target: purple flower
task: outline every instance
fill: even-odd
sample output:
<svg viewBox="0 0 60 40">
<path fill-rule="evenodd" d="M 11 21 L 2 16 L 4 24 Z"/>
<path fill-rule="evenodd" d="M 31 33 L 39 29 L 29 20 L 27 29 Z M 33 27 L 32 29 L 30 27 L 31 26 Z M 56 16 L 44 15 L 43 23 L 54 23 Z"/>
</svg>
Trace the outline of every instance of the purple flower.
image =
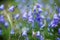
<svg viewBox="0 0 60 40">
<path fill-rule="evenodd" d="M 36 36 L 38 38 L 40 38 L 40 31 L 37 31 Z"/>
<path fill-rule="evenodd" d="M 54 14 L 53 20 L 57 22 L 58 22 L 59 19 L 57 14 Z"/>
<path fill-rule="evenodd" d="M 31 11 L 29 11 L 28 16 L 28 22 L 34 22 L 33 16 Z"/>
<path fill-rule="evenodd" d="M 58 15 L 59 19 L 59 24 L 60 22 L 60 12 Z"/>
<path fill-rule="evenodd" d="M 0 23 L 4 23 L 5 21 L 5 19 L 1 18 L 0 21 Z"/>
<path fill-rule="evenodd" d="M 25 40 L 29 40 L 28 36 L 27 38 L 26 36 Z"/>
<path fill-rule="evenodd" d="M 59 19 L 57 15 L 58 14 L 54 14 L 53 20 L 51 21 L 50 26 L 54 28 L 58 25 L 59 21 Z"/>
<path fill-rule="evenodd" d="M 40 29 L 44 28 L 45 24 L 42 22 L 40 22 Z"/>
<path fill-rule="evenodd" d="M 60 8 L 58 6 L 57 10 L 59 14 L 60 12 Z"/>
<path fill-rule="evenodd" d="M 28 22 L 34 22 L 34 21 L 31 17 L 30 19 L 29 17 Z"/>
<path fill-rule="evenodd" d="M 23 3 L 26 3 L 26 0 L 22 0 Z"/>
<path fill-rule="evenodd" d="M 13 28 L 10 33 L 10 34 L 14 35 L 12 34 L 15 34 L 15 32 Z"/>
<path fill-rule="evenodd" d="M 3 31 L 0 29 L 0 36 L 1 36 Z"/>
<path fill-rule="evenodd" d="M 42 13 L 43 10 L 40 8 L 38 9 L 38 13 Z"/>
<path fill-rule="evenodd" d="M 27 12 L 24 12 L 24 14 L 22 14 L 23 19 L 27 19 Z"/>
<path fill-rule="evenodd" d="M 60 17 L 60 12 L 58 15 L 59 19 Z"/>
<path fill-rule="evenodd" d="M 22 34 L 22 36 L 26 37 L 27 36 L 27 32 L 25 31 L 23 31 Z"/>
<path fill-rule="evenodd" d="M 0 6 L 0 10 L 4 10 L 4 5 L 3 4 Z"/>
<path fill-rule="evenodd" d="M 44 40 L 44 38 L 41 34 L 40 39 L 40 40 Z"/>
<path fill-rule="evenodd" d="M 57 25 L 58 24 L 54 22 L 56 21 L 51 21 L 51 24 L 50 22 L 49 27 L 55 28 Z"/>
<path fill-rule="evenodd" d="M 60 38 L 55 39 L 58 40 L 60 40 Z"/>
<path fill-rule="evenodd" d="M 60 35 L 60 27 L 58 30 L 58 34 Z"/>
<path fill-rule="evenodd" d="M 31 14 L 28 18 L 28 22 L 34 22 L 33 16 Z"/>
<path fill-rule="evenodd" d="M 35 12 L 33 13 L 36 13 L 36 9 L 32 10 Z"/>
<path fill-rule="evenodd" d="M 50 17 L 47 17 L 46 20 L 49 24 L 51 21 Z"/>
<path fill-rule="evenodd" d="M 4 25 L 7 29 L 9 25 L 9 23 L 7 21 L 4 23 Z"/>
<path fill-rule="evenodd" d="M 5 21 L 4 16 L 2 15 L 0 15 L 0 23 L 4 23 Z"/>
<path fill-rule="evenodd" d="M 14 17 L 15 19 L 19 19 L 20 17 L 19 13 L 18 15 L 17 13 Z"/>
<path fill-rule="evenodd" d="M 36 7 L 39 8 L 40 8 L 40 4 L 37 4 Z"/>
<path fill-rule="evenodd" d="M 39 13 L 36 18 L 37 18 L 37 21 L 41 21 L 40 22 L 44 20 L 44 16 L 43 15 L 39 15 Z"/>
<path fill-rule="evenodd" d="M 8 10 L 10 11 L 8 12 L 13 12 L 14 10 L 14 6 L 11 6 Z"/>
</svg>

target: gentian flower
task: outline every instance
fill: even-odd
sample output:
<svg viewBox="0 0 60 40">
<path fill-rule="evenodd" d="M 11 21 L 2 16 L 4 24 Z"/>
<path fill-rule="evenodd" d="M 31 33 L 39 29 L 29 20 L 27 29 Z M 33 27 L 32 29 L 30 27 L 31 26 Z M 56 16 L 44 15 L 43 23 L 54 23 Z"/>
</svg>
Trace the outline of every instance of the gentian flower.
<svg viewBox="0 0 60 40">
<path fill-rule="evenodd" d="M 59 22 L 60 24 L 60 13 L 58 14 Z"/>
<path fill-rule="evenodd" d="M 13 28 L 10 33 L 10 34 L 14 35 L 12 34 L 15 34 L 15 32 Z"/>
<path fill-rule="evenodd" d="M 0 37 L 2 34 L 3 30 L 1 28 L 0 31 Z"/>
<path fill-rule="evenodd" d="M 26 37 L 27 35 L 27 31 L 23 31 L 22 34 L 22 36 Z"/>
<path fill-rule="evenodd" d="M 15 7 L 13 6 L 11 6 L 8 10 L 9 12 L 13 12 Z"/>
<path fill-rule="evenodd" d="M 42 22 L 40 22 L 40 29 L 44 28 L 45 24 Z"/>
<path fill-rule="evenodd" d="M 57 25 L 58 24 L 53 21 L 51 21 L 51 24 L 50 22 L 49 27 L 55 28 Z"/>
<path fill-rule="evenodd" d="M 54 14 L 53 19 L 50 24 L 51 27 L 56 28 L 54 27 L 58 26 L 59 20 L 58 16 L 56 15 L 58 14 Z"/>
<path fill-rule="evenodd" d="M 60 40 L 59 36 L 56 40 Z"/>
<path fill-rule="evenodd" d="M 57 14 L 54 14 L 53 20 L 58 23 L 59 19 Z"/>
<path fill-rule="evenodd" d="M 4 25 L 7 29 L 9 25 L 9 23 L 7 21 L 4 23 Z"/>
<path fill-rule="evenodd" d="M 60 8 L 58 6 L 57 10 L 59 14 L 60 12 Z"/>
<path fill-rule="evenodd" d="M 37 31 L 36 36 L 38 38 L 40 38 L 40 31 Z"/>
<path fill-rule="evenodd" d="M 58 33 L 60 36 L 60 28 L 58 28 Z"/>
<path fill-rule="evenodd" d="M 48 16 L 46 19 L 46 20 L 49 24 L 51 22 L 51 18 Z"/>
<path fill-rule="evenodd" d="M 0 10 L 4 10 L 4 5 L 3 4 L 0 6 Z"/>
<path fill-rule="evenodd" d="M 41 34 L 40 36 L 40 40 L 44 40 L 44 38 Z"/>
<path fill-rule="evenodd" d="M 0 15 L 0 23 L 4 23 L 5 21 L 4 16 L 2 15 Z"/>
<path fill-rule="evenodd" d="M 38 10 L 39 15 L 41 13 L 42 13 L 43 10 L 40 8 Z"/>
<path fill-rule="evenodd" d="M 40 4 L 38 4 L 37 3 L 36 8 L 40 8 Z"/>
<path fill-rule="evenodd" d="M 17 13 L 14 17 L 16 20 L 20 18 L 20 15 L 18 14 Z"/>
<path fill-rule="evenodd" d="M 28 16 L 28 22 L 34 22 L 33 16 L 31 11 L 29 11 Z"/>
<path fill-rule="evenodd" d="M 27 19 L 27 12 L 24 12 L 22 15 L 23 19 Z"/>
<path fill-rule="evenodd" d="M 28 36 L 27 38 L 26 36 L 25 40 L 29 40 Z"/>
</svg>

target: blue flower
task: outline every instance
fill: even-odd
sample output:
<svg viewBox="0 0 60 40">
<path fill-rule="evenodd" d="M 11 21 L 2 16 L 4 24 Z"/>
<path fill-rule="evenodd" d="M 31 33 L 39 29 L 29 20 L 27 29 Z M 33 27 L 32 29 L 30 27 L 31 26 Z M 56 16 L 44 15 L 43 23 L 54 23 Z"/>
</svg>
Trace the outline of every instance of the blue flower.
<svg viewBox="0 0 60 40">
<path fill-rule="evenodd" d="M 44 38 L 41 34 L 40 36 L 40 40 L 44 40 Z"/>
<path fill-rule="evenodd" d="M 40 29 L 44 28 L 45 24 L 42 22 L 40 22 Z"/>
<path fill-rule="evenodd" d="M 8 10 L 9 12 L 13 12 L 15 7 L 13 6 L 11 6 Z"/>
<path fill-rule="evenodd" d="M 58 22 L 59 19 L 57 14 L 54 14 L 53 20 L 57 22 Z"/>
<path fill-rule="evenodd" d="M 40 8 L 38 9 L 38 13 L 42 13 L 43 10 Z"/>
<path fill-rule="evenodd" d="M 25 40 L 29 40 L 28 36 L 27 38 L 26 36 Z"/>
<path fill-rule="evenodd" d="M 34 14 L 36 14 L 36 9 L 33 10 Z"/>
<path fill-rule="evenodd" d="M 12 34 L 15 34 L 15 32 L 13 28 L 10 33 L 10 34 L 14 35 Z"/>
<path fill-rule="evenodd" d="M 4 24 L 5 28 L 8 28 L 9 24 L 6 20 Z"/>
<path fill-rule="evenodd" d="M 58 33 L 60 36 L 60 28 L 58 28 Z"/>
<path fill-rule="evenodd" d="M 56 21 L 51 21 L 51 24 L 50 22 L 49 27 L 55 28 L 56 26 L 57 28 L 57 23 L 54 22 Z"/>
<path fill-rule="evenodd" d="M 23 3 L 26 3 L 27 0 L 22 0 Z"/>
<path fill-rule="evenodd" d="M 59 19 L 60 17 L 60 12 L 58 15 Z"/>
<path fill-rule="evenodd" d="M 40 31 L 37 31 L 36 36 L 38 38 L 40 38 Z"/>
<path fill-rule="evenodd" d="M 1 28 L 0 31 L 0 37 L 2 34 L 3 30 Z"/>
<path fill-rule="evenodd" d="M 2 15 L 0 15 L 0 23 L 4 23 L 5 21 L 4 16 Z"/>
<path fill-rule="evenodd" d="M 41 22 L 42 21 L 44 20 L 44 16 L 42 15 L 37 14 L 36 19 L 36 20 Z"/>
<path fill-rule="evenodd" d="M 57 10 L 59 14 L 60 12 L 60 8 L 58 6 Z"/>
<path fill-rule="evenodd" d="M 23 31 L 22 34 L 22 36 L 26 37 L 27 36 L 27 32 L 25 31 Z"/>
<path fill-rule="evenodd" d="M 49 24 L 51 22 L 51 18 L 49 17 L 47 17 L 46 20 Z"/>
<path fill-rule="evenodd" d="M 3 4 L 0 6 L 0 10 L 4 10 L 4 5 Z"/>
<path fill-rule="evenodd" d="M 58 14 L 59 22 L 60 24 L 60 13 Z"/>
<path fill-rule="evenodd" d="M 19 16 L 21 15 L 17 14 L 13 17 L 17 20 L 21 17 Z"/>
<path fill-rule="evenodd" d="M 55 39 L 58 40 L 60 40 L 60 38 Z"/>
<path fill-rule="evenodd" d="M 24 14 L 22 14 L 22 16 L 24 20 L 27 19 L 27 12 L 24 12 Z"/>
<path fill-rule="evenodd" d="M 31 14 L 28 18 L 28 22 L 34 22 L 33 16 Z"/>
<path fill-rule="evenodd" d="M 40 8 L 40 4 L 37 4 L 36 7 L 39 8 Z"/>
<path fill-rule="evenodd" d="M 58 16 L 56 15 L 58 14 L 54 14 L 53 19 L 50 24 L 50 27 L 56 28 L 54 27 L 58 26 L 59 20 Z"/>
</svg>

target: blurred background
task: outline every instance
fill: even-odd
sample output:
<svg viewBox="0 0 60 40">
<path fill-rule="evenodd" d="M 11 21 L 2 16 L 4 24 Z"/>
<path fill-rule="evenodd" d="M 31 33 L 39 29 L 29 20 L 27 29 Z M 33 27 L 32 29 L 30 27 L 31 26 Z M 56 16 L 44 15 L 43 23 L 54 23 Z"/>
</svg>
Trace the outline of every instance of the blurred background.
<svg viewBox="0 0 60 40">
<path fill-rule="evenodd" d="M 0 40 L 60 40 L 60 0 L 0 0 Z"/>
</svg>

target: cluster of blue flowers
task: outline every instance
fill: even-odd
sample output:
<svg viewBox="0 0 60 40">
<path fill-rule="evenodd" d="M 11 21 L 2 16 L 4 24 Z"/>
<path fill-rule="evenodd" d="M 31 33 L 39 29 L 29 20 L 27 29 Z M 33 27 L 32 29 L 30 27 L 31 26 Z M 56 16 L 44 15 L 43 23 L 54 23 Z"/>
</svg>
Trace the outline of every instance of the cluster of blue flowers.
<svg viewBox="0 0 60 40">
<path fill-rule="evenodd" d="M 51 20 L 49 16 L 46 18 L 45 15 L 42 15 L 43 11 L 45 11 L 42 9 L 42 6 L 40 4 L 37 3 L 33 8 L 33 10 L 31 9 L 27 11 L 27 10 L 26 10 L 27 8 L 22 8 L 21 10 L 19 9 L 21 11 L 22 14 L 21 14 L 22 15 L 22 19 L 24 21 L 27 20 L 28 24 L 32 24 L 32 28 L 33 30 L 32 31 L 33 31 L 32 33 L 32 36 L 36 36 L 36 38 L 38 38 L 39 40 L 44 40 L 44 35 L 41 34 L 40 31 L 38 31 L 36 33 L 34 32 L 35 22 L 38 24 L 39 27 L 38 28 L 40 28 L 40 30 L 42 29 L 43 31 L 44 27 L 47 25 L 48 22 L 48 30 L 50 32 L 50 28 L 53 28 L 53 29 L 56 28 L 58 26 L 58 24 L 60 24 L 60 9 L 58 10 L 58 14 L 55 13 L 55 14 L 53 15 L 53 19 Z M 9 27 L 9 22 L 5 20 L 5 18 L 4 15 L 0 15 L 0 25 L 4 25 L 5 28 L 8 28 Z M 22 36 L 25 37 L 25 40 L 29 40 L 29 37 L 28 37 L 28 32 L 30 30 L 30 27 L 27 28 L 25 28 L 25 30 L 22 28 L 23 30 L 22 30 Z M 20 19 L 20 14 L 19 13 L 18 14 L 15 14 L 13 15 L 13 19 L 15 19 L 16 21 L 18 21 L 18 19 Z M 11 6 L 11 7 L 9 7 L 9 9 L 8 9 L 9 12 L 14 12 L 15 9 L 15 6 Z M 3 4 L 0 6 L 0 11 L 4 10 L 4 5 Z M 10 34 L 15 34 L 15 30 L 13 29 L 11 30 Z M 2 30 L 2 26 L 0 30 L 0 35 L 2 35 L 3 32 L 3 30 Z M 60 35 L 60 28 L 58 28 L 58 35 Z M 20 7 L 21 8 L 21 5 L 18 5 L 18 8 Z M 57 38 L 57 40 L 60 40 L 60 38 Z M 25 1 L 23 0 L 24 3 Z M 54 30 L 51 30 L 54 31 Z M 17 1 L 17 0 L 16 0 Z M 29 6 L 28 6 L 29 7 Z M 22 9 L 23 9 L 23 10 Z M 22 11 L 21 10 L 22 10 Z M 23 24 L 22 24 L 23 25 Z M 21 25 L 20 25 L 21 26 Z M 46 28 L 47 29 L 47 28 Z"/>
</svg>

